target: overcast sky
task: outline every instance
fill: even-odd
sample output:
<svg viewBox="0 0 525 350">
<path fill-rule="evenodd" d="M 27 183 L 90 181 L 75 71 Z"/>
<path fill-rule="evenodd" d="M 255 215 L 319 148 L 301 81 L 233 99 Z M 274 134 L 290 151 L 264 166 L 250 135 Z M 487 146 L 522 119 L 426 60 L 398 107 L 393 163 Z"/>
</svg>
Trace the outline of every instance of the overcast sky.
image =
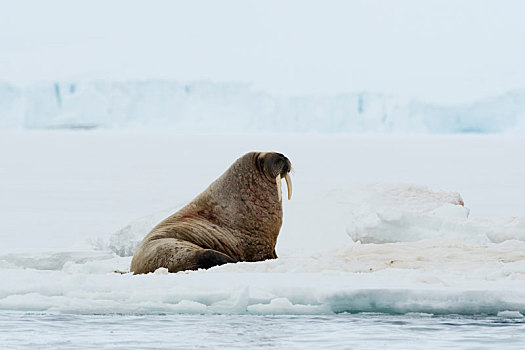
<svg viewBox="0 0 525 350">
<path fill-rule="evenodd" d="M 43 80 L 144 79 L 174 79 L 182 82 L 202 80 L 246 82 L 273 94 L 330 94 L 361 91 L 380 92 L 411 96 L 438 103 L 455 103 L 503 93 L 512 89 L 525 87 L 525 1 L 422 1 L 418 0 L 386 1 L 180 1 L 44 1 L 0 0 L 0 80 L 23 85 Z"/>
</svg>

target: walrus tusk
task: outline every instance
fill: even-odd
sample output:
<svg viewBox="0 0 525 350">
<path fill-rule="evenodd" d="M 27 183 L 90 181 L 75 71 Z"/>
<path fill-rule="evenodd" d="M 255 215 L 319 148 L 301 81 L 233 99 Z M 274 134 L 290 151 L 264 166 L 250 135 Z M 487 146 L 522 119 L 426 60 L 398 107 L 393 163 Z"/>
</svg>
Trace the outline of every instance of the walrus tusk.
<svg viewBox="0 0 525 350">
<path fill-rule="evenodd" d="M 281 178 L 280 173 L 278 176 L 277 174 L 276 180 L 278 195 L 279 201 L 283 200 L 282 199 L 282 191 L 281 182 Z"/>
<path fill-rule="evenodd" d="M 292 196 L 292 182 L 291 177 L 289 173 L 288 172 L 285 176 L 285 180 L 287 185 L 287 188 L 288 200 L 290 200 Z M 279 173 L 276 178 L 276 182 L 278 191 L 278 196 L 280 202 L 282 199 L 282 188 L 281 181 L 282 179 Z"/>
<path fill-rule="evenodd" d="M 285 176 L 285 179 L 287 186 L 288 200 L 290 200 L 292 196 L 292 182 L 291 177 L 289 173 L 288 172 Z"/>
</svg>

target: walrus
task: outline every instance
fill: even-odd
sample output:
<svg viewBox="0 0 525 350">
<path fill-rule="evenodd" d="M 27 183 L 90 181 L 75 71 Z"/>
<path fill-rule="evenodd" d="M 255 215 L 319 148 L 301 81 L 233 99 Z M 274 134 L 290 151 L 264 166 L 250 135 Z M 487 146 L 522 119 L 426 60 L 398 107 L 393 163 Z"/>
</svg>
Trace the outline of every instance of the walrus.
<svg viewBox="0 0 525 350">
<path fill-rule="evenodd" d="M 268 152 L 250 152 L 239 158 L 216 180 L 192 201 L 177 212 L 164 220 L 151 230 L 138 247 L 133 256 L 130 269 L 135 275 L 152 272 L 161 267 L 167 268 L 169 272 L 204 269 L 228 263 L 244 261 L 251 262 L 277 258 L 275 247 L 282 223 L 282 204 L 281 181 L 284 177 L 287 184 L 288 200 L 292 197 L 292 185 L 290 176 L 291 162 L 282 153 Z"/>
</svg>

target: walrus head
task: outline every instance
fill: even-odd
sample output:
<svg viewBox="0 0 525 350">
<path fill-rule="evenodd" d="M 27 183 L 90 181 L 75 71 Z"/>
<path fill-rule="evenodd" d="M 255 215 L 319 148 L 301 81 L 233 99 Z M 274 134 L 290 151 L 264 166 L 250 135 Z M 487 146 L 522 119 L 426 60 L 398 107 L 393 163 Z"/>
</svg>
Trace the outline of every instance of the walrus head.
<svg viewBox="0 0 525 350">
<path fill-rule="evenodd" d="M 273 247 L 282 224 L 282 196 L 281 179 L 285 178 L 288 188 L 288 199 L 292 194 L 292 184 L 290 176 L 291 166 L 290 160 L 282 154 L 274 152 L 250 152 L 240 157 L 215 181 L 201 194 L 193 202 L 196 208 L 206 208 L 207 210 L 200 210 L 200 216 L 236 231 L 248 232 L 252 235 L 271 237 Z"/>
<path fill-rule="evenodd" d="M 288 199 L 290 201 L 292 194 L 292 183 L 290 175 L 291 167 L 291 163 L 287 157 L 280 153 L 270 152 L 261 152 L 255 154 L 255 161 L 257 169 L 270 181 L 276 183 L 278 189 L 279 201 L 281 198 L 281 179 L 285 179 L 287 185 Z"/>
</svg>

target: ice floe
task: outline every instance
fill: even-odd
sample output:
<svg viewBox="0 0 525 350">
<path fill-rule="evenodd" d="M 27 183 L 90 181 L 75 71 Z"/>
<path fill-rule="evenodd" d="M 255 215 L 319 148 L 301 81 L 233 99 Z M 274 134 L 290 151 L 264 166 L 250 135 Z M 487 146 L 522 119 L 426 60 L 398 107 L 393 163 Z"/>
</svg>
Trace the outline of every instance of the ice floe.
<svg viewBox="0 0 525 350">
<path fill-rule="evenodd" d="M 12 310 L 54 311 L 72 313 L 184 313 L 321 314 L 347 312 L 425 313 L 434 314 L 488 314 L 503 317 L 521 317 L 525 312 L 525 242 L 523 234 L 523 218 L 485 220 L 469 218 L 469 211 L 458 193 L 441 192 L 418 186 L 398 184 L 378 184 L 370 186 L 336 191 L 310 198 L 298 199 L 294 210 L 286 210 L 287 225 L 283 227 L 277 248 L 279 259 L 261 262 L 229 264 L 211 269 L 168 274 L 164 268 L 147 275 L 120 274 L 114 271 L 127 271 L 134 248 L 151 227 L 176 208 L 140 219 L 115 233 L 106 241 L 97 241 L 96 250 L 81 252 L 56 252 L 33 254 L 7 254 L 0 256 L 0 309 Z"/>
</svg>

